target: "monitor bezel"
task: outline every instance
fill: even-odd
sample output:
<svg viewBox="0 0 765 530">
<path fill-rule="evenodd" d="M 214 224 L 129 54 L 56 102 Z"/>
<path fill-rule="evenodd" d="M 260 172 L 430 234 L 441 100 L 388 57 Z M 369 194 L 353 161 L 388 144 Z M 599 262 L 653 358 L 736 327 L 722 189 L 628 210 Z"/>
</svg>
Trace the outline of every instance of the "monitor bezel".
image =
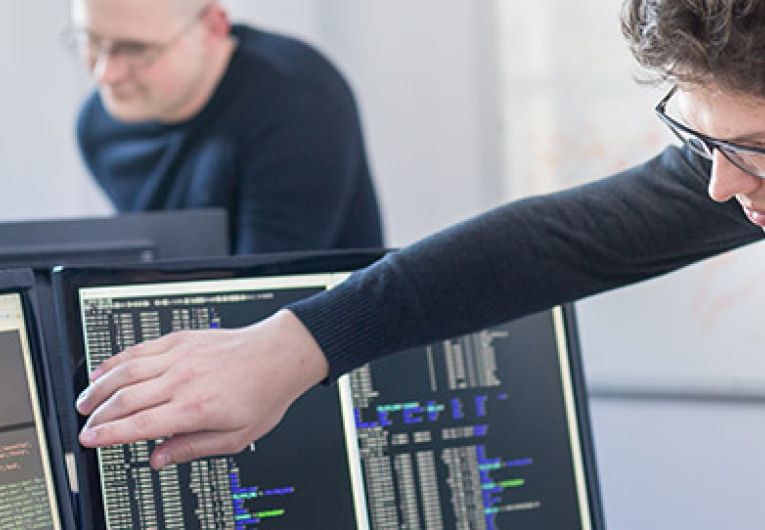
<svg viewBox="0 0 765 530">
<path fill-rule="evenodd" d="M 79 290 L 83 288 L 128 284 L 178 282 L 212 279 L 227 279 L 277 275 L 351 272 L 370 265 L 385 256 L 385 250 L 345 251 L 277 254 L 213 259 L 159 262 L 121 267 L 59 267 L 53 272 L 54 288 L 60 300 L 60 325 L 65 337 L 65 347 L 72 360 L 74 396 L 87 386 L 81 315 L 79 308 Z M 586 491 L 592 528 L 598 530 L 605 528 L 586 388 L 573 304 L 562 304 L 562 309 L 573 396 Z M 78 446 L 75 452 L 80 487 L 81 513 L 92 525 L 103 520 L 101 485 L 97 472 L 98 466 L 96 451 Z M 79 418 L 79 428 L 84 425 L 84 418 Z"/>
<path fill-rule="evenodd" d="M 565 331 L 566 344 L 573 391 L 582 456 L 583 470 L 586 482 L 590 514 L 593 530 L 602 530 L 606 528 L 606 523 L 601 494 L 592 426 L 590 415 L 589 401 L 577 321 L 575 304 L 571 303 L 566 303 L 561 305 Z"/>
<path fill-rule="evenodd" d="M 31 269 L 0 270 L 0 294 L 16 294 L 20 296 L 29 343 L 30 355 L 33 365 L 38 393 L 39 406 L 43 421 L 49 462 L 57 504 L 57 510 L 61 525 L 66 530 L 77 528 L 75 511 L 75 501 L 73 493 L 70 489 L 59 419 L 53 391 L 52 370 L 50 363 L 52 352 L 48 351 L 42 334 L 42 326 L 39 320 L 40 308 L 37 296 L 35 274 Z M 64 373 L 60 377 L 68 378 L 70 374 Z M 74 406 L 70 408 L 74 415 Z"/>
<path fill-rule="evenodd" d="M 179 210 L 123 213 L 111 216 L 0 222 L 0 269 L 25 268 L 51 268 L 57 265 L 119 264 L 133 262 L 150 262 L 167 259 L 184 258 L 202 259 L 207 257 L 228 256 L 231 251 L 231 235 L 228 215 L 223 208 L 196 208 Z"/>
<path fill-rule="evenodd" d="M 384 256 L 386 251 L 375 250 L 285 253 L 186 260 L 170 260 L 121 266 L 56 267 L 52 274 L 59 324 L 62 334 L 63 347 L 72 367 L 71 380 L 73 395 L 77 396 L 87 386 L 88 378 L 85 360 L 81 313 L 79 309 L 79 289 L 122 284 L 181 282 L 208 279 L 229 279 L 264 276 L 346 271 L 350 272 L 368 266 Z M 74 452 L 79 490 L 79 514 L 85 528 L 96 528 L 103 524 L 104 511 L 96 450 L 85 448 L 75 442 Z M 84 426 L 86 418 L 77 417 L 77 430 Z"/>
</svg>

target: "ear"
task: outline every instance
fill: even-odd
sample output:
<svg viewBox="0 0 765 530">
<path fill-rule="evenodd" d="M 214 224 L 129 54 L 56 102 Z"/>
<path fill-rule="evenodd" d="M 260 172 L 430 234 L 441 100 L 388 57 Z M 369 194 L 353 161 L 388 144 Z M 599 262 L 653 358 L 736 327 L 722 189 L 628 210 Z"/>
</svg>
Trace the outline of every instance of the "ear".
<svg viewBox="0 0 765 530">
<path fill-rule="evenodd" d="M 207 8 L 202 16 L 202 22 L 205 26 L 210 37 L 214 39 L 225 39 L 230 35 L 231 25 L 227 12 L 219 3 L 214 2 Z"/>
</svg>

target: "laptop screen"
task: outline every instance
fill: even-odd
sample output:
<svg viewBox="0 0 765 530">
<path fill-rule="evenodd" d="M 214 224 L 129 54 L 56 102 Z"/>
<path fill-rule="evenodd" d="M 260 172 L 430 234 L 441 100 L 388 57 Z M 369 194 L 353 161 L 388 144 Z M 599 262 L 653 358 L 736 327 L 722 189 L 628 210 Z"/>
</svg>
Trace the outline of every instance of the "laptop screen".
<svg viewBox="0 0 765 530">
<path fill-rule="evenodd" d="M 81 453 L 79 460 L 84 513 L 92 525 L 108 528 L 272 528 L 276 529 L 345 528 L 497 529 L 502 528 L 601 529 L 600 509 L 576 347 L 568 308 L 557 308 L 521 320 L 395 355 L 360 368 L 330 386 L 315 388 L 298 400 L 275 430 L 237 456 L 209 458 L 155 472 L 149 468 L 149 453 L 160 440 Z M 239 327 L 261 320 L 287 303 L 333 287 L 347 277 L 348 268 L 320 272 L 284 273 L 242 265 L 233 277 L 209 266 L 177 275 L 160 271 L 70 271 L 63 284 L 76 308 L 71 347 L 83 357 L 77 392 L 84 387 L 87 374 L 108 357 L 133 344 L 177 330 Z"/>
<path fill-rule="evenodd" d="M 38 385 L 39 374 L 33 360 L 21 293 L 0 293 L 0 390 L 2 394 L 0 401 L 0 529 L 61 529 L 55 482 L 48 447 L 45 420 Z"/>
</svg>

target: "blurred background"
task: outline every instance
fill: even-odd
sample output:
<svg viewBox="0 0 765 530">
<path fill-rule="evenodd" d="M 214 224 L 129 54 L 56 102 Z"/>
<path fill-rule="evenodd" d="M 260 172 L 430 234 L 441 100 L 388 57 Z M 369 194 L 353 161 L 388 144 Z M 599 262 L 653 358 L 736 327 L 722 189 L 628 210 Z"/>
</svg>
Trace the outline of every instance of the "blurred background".
<svg viewBox="0 0 765 530">
<path fill-rule="evenodd" d="M 338 65 L 353 86 L 361 110 L 371 164 L 383 205 L 388 244 L 402 246 L 452 223 L 518 197 L 554 190 L 611 174 L 650 157 L 672 140 L 652 112 L 665 87 L 644 87 L 633 81 L 638 73 L 619 34 L 619 2 L 599 0 L 564 1 L 368 0 L 227 0 L 234 19 L 303 38 L 318 47 Z M 761 325 L 759 302 L 765 294 L 764 249 L 748 248 L 651 282 L 587 300 L 579 304 L 581 339 L 592 397 L 591 408 L 608 527 L 620 530 L 765 528 L 765 492 L 759 484 L 765 468 L 765 326 Z M 91 87 L 86 71 L 60 45 L 59 36 L 68 23 L 68 1 L 28 2 L 8 2 L 0 23 L 0 52 L 4 66 L 0 129 L 0 221 L 102 215 L 112 210 L 81 164 L 72 131 L 79 102 Z"/>
</svg>

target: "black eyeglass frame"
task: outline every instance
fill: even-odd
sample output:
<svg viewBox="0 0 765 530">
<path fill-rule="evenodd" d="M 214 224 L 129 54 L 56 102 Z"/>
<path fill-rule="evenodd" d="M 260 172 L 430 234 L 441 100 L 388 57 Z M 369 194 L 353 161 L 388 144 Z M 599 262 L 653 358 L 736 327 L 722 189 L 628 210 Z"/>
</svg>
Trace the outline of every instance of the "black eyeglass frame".
<svg viewBox="0 0 765 530">
<path fill-rule="evenodd" d="M 692 150 L 708 160 L 712 160 L 712 154 L 715 149 L 719 150 L 727 160 L 741 170 L 756 177 L 765 179 L 765 168 L 759 171 L 746 167 L 739 161 L 734 158 L 738 153 L 742 153 L 765 156 L 765 148 L 759 148 L 716 139 L 692 129 L 672 118 L 666 112 L 666 107 L 669 101 L 678 89 L 678 85 L 674 85 L 656 106 L 655 111 L 658 116 L 677 137 Z M 685 138 L 682 133 L 698 140 L 705 146 L 705 151 L 694 145 Z"/>
</svg>

